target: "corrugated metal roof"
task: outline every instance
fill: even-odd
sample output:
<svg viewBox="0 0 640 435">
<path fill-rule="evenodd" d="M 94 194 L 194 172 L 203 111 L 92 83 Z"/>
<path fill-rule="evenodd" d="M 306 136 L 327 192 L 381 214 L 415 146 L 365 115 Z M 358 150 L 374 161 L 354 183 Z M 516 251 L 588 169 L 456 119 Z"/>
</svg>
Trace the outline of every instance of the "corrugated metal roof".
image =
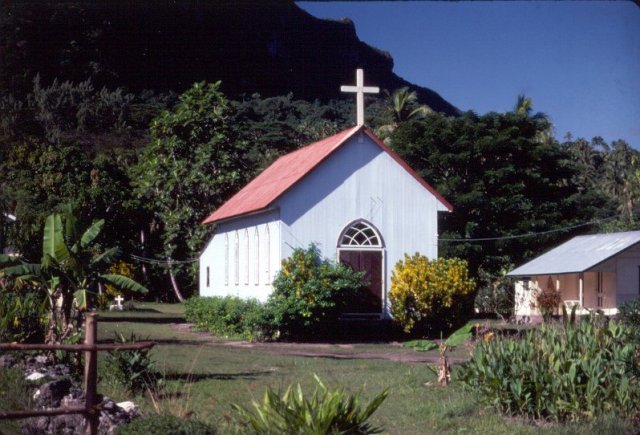
<svg viewBox="0 0 640 435">
<path fill-rule="evenodd" d="M 626 250 L 640 242 L 640 230 L 630 232 L 623 232 L 577 236 L 527 263 L 511 271 L 507 276 L 527 276 L 585 272 L 619 253 Z"/>
<path fill-rule="evenodd" d="M 343 131 L 337 134 L 294 151 L 278 159 L 201 223 L 206 224 L 239 216 L 254 213 L 268 208 L 273 202 L 294 185 L 358 132 L 362 130 L 368 136 L 434 195 L 451 211 L 453 207 L 421 178 L 398 156 L 386 146 L 365 127 L 358 126 Z"/>
</svg>

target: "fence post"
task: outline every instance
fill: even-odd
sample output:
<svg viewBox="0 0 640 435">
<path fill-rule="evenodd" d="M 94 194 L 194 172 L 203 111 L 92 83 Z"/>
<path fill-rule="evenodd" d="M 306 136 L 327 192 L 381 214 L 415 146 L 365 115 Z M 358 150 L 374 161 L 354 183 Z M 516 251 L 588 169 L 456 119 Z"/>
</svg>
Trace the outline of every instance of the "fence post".
<svg viewBox="0 0 640 435">
<path fill-rule="evenodd" d="M 97 403 L 97 352 L 95 348 L 90 350 L 85 351 L 85 362 L 84 373 L 85 407 L 87 411 L 85 415 L 87 425 L 86 426 L 85 434 L 90 435 L 94 435 L 98 433 L 99 414 L 94 407 Z M 93 313 L 87 313 L 85 320 L 85 344 L 95 346 L 97 337 L 97 314 Z"/>
</svg>

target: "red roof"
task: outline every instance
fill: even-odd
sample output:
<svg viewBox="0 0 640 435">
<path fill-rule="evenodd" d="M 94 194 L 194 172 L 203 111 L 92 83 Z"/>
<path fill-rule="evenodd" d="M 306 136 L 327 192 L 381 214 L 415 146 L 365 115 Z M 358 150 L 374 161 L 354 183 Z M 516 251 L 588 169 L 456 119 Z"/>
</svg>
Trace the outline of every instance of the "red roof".
<svg viewBox="0 0 640 435">
<path fill-rule="evenodd" d="M 453 207 L 418 175 L 396 154 L 391 150 L 370 131 L 365 127 L 357 126 L 306 146 L 279 158 L 259 175 L 202 222 L 206 224 L 256 212 L 266 209 L 278 198 L 317 166 L 359 131 L 365 133 L 440 201 L 451 212 Z"/>
</svg>

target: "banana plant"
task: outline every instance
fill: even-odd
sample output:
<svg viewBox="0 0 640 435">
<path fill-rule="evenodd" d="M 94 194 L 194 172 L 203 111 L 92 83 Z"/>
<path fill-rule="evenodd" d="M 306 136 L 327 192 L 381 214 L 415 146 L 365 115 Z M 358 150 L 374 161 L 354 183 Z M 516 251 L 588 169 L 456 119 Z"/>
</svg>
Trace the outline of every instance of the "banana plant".
<svg viewBox="0 0 640 435">
<path fill-rule="evenodd" d="M 45 290 L 48 298 L 50 313 L 50 330 L 46 337 L 48 342 L 58 341 L 70 333 L 73 328 L 71 315 L 73 310 L 80 314 L 89 308 L 90 295 L 96 292 L 98 284 L 110 284 L 123 290 L 146 293 L 147 289 L 132 279 L 122 275 L 105 273 L 121 253 L 119 247 L 110 248 L 100 252 L 95 243 L 104 226 L 104 220 L 98 220 L 81 233 L 76 217 L 69 213 L 63 215 L 55 213 L 48 216 L 45 222 L 42 247 L 42 257 L 40 263 L 30 263 L 20 260 L 17 265 L 4 262 L 5 267 L 0 269 L 2 274 L 17 281 L 28 281 Z M 0 267 L 4 264 L 0 258 Z"/>
</svg>

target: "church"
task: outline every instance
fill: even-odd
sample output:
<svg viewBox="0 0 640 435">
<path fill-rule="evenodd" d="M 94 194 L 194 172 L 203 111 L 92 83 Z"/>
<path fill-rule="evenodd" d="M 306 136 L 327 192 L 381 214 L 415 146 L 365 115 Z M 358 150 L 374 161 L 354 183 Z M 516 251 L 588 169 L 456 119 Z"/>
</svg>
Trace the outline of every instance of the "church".
<svg viewBox="0 0 640 435">
<path fill-rule="evenodd" d="M 438 258 L 438 212 L 451 212 L 453 207 L 364 125 L 363 92 L 376 92 L 377 88 L 363 86 L 362 71 L 357 71 L 357 86 L 343 86 L 342 91 L 357 92 L 357 125 L 281 157 L 203 221 L 203 224 L 216 224 L 215 233 L 202 252 L 199 261 L 199 290 L 201 296 L 222 296 L 229 295 L 266 300 L 272 290 L 271 284 L 283 260 L 291 255 L 294 249 L 314 244 L 325 258 L 346 264 L 359 271 L 364 271 L 370 296 L 368 306 L 350 307 L 351 312 L 379 318 L 389 317 L 388 293 L 393 267 L 405 254 L 419 252 L 430 258 Z"/>
</svg>

